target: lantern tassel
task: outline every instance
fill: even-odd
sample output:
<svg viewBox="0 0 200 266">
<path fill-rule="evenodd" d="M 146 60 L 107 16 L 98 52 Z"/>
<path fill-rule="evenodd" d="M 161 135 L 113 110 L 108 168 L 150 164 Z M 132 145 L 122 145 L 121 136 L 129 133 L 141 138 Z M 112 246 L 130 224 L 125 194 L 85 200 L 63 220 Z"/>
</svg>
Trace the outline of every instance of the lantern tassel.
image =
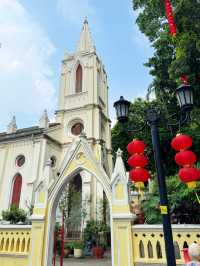
<svg viewBox="0 0 200 266">
<path fill-rule="evenodd" d="M 196 191 L 195 193 L 196 197 L 199 204 L 200 204 L 200 198 L 197 193 Z"/>
</svg>

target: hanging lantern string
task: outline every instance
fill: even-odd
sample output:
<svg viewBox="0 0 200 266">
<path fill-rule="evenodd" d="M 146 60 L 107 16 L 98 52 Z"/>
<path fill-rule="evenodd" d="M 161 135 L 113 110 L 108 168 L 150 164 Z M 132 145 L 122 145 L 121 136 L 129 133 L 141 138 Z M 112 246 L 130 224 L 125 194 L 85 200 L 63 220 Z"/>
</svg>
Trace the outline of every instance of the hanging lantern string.
<svg viewBox="0 0 200 266">
<path fill-rule="evenodd" d="M 172 7 L 171 2 L 170 0 L 165 0 L 164 4 L 165 6 L 165 10 L 168 22 L 171 35 L 174 37 L 176 36 L 177 30 L 174 18 L 173 11 Z M 181 74 L 180 80 L 184 83 L 182 84 L 188 85 L 189 83 L 187 75 L 183 74 L 182 76 Z"/>
<path fill-rule="evenodd" d="M 172 35 L 172 36 L 176 36 L 176 27 L 174 19 L 173 12 L 170 0 L 165 0 L 165 8 L 166 14 L 168 21 L 170 31 Z"/>
</svg>

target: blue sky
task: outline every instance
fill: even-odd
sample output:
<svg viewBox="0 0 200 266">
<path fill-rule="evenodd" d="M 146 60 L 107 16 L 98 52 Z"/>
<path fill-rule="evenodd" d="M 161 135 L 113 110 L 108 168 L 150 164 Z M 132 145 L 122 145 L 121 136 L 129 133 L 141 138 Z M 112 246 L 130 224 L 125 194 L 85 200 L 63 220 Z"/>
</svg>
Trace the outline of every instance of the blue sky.
<svg viewBox="0 0 200 266">
<path fill-rule="evenodd" d="M 78 41 L 84 18 L 87 15 L 91 33 L 97 49 L 97 52 L 104 64 L 108 75 L 109 84 L 110 114 L 112 120 L 114 117 L 113 102 L 123 94 L 127 99 L 132 100 L 137 97 L 144 96 L 148 87 L 152 80 L 143 64 L 152 53 L 149 42 L 139 31 L 135 23 L 136 14 L 133 13 L 131 1 L 127 0 L 100 0 L 0 0 L 0 41 L 1 45 L 0 52 L 0 131 L 4 131 L 12 115 L 16 115 L 17 123 L 19 128 L 37 124 L 42 111 L 46 108 L 51 118 L 56 108 L 59 85 L 60 63 L 66 51 L 73 52 Z"/>
</svg>

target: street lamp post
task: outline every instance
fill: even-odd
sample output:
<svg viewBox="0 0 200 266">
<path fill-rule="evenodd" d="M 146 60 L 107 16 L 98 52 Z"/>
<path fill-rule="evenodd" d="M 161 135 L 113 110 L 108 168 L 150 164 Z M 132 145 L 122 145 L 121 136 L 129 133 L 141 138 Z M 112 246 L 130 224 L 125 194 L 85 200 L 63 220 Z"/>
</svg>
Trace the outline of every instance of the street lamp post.
<svg viewBox="0 0 200 266">
<path fill-rule="evenodd" d="M 145 120 L 145 125 L 149 126 L 151 130 L 152 143 L 153 147 L 155 163 L 157 175 L 159 189 L 160 201 L 160 208 L 162 216 L 163 222 L 163 229 L 165 242 L 166 256 L 168 266 L 176 266 L 176 261 L 174 252 L 173 239 L 168 202 L 166 183 L 164 170 L 163 167 L 161 155 L 160 141 L 158 124 L 160 116 L 156 109 L 151 108 L 147 110 Z M 193 91 L 190 85 L 184 85 L 179 86 L 176 92 L 177 99 L 180 107 L 180 117 L 176 124 L 170 125 L 168 126 L 180 125 L 180 126 L 186 123 L 190 118 L 190 113 L 193 107 Z M 123 123 L 128 121 L 130 102 L 127 101 L 121 96 L 119 101 L 115 102 L 114 106 L 116 110 L 117 118 L 120 123 Z M 135 132 L 139 130 L 131 129 L 129 131 Z"/>
</svg>

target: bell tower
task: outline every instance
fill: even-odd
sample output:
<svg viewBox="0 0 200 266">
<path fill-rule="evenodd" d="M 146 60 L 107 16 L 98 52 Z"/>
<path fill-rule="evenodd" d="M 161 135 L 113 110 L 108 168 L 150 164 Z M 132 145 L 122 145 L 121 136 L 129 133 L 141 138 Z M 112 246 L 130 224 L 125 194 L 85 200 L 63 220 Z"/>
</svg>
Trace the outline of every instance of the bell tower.
<svg viewBox="0 0 200 266">
<path fill-rule="evenodd" d="M 111 150 L 111 145 L 110 141 L 111 137 L 110 132 L 110 123 L 108 111 L 108 91 L 107 76 L 103 64 L 97 55 L 95 46 L 90 33 L 87 18 L 84 22 L 79 41 L 76 48 L 75 52 L 71 54 L 66 53 L 62 62 L 60 84 L 60 90 L 58 108 L 56 112 L 56 122 L 59 122 L 63 127 L 63 141 L 67 143 L 71 142 L 72 138 L 78 135 L 83 131 L 85 132 L 88 139 L 92 139 L 95 141 L 100 141 L 104 143 L 107 150 Z"/>
</svg>

